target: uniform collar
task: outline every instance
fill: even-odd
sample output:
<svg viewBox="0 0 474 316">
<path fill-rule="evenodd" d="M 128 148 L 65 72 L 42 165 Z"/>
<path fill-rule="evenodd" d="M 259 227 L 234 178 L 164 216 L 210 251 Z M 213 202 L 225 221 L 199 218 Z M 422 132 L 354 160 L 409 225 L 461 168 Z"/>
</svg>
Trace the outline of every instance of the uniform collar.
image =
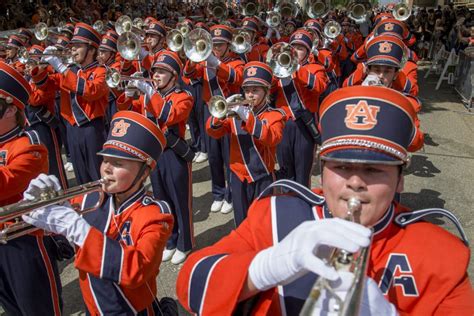
<svg viewBox="0 0 474 316">
<path fill-rule="evenodd" d="M 373 231 L 374 237 L 375 238 L 379 237 L 385 231 L 386 231 L 392 222 L 395 214 L 395 207 L 394 203 L 392 203 L 381 218 L 377 221 L 373 227 Z M 328 208 L 326 202 L 322 207 L 321 212 L 318 212 L 318 217 L 325 219 L 334 217 Z"/>
<path fill-rule="evenodd" d="M 175 86 L 172 87 L 167 90 L 163 92 L 162 91 L 158 91 L 158 92 L 162 98 L 164 98 L 171 94 L 171 93 L 176 91 L 177 87 Z"/>
<path fill-rule="evenodd" d="M 88 70 L 92 68 L 94 68 L 98 66 L 98 62 L 96 61 L 93 62 L 83 67 L 80 68 L 84 71 L 87 70 Z"/>
<path fill-rule="evenodd" d="M 124 202 L 122 203 L 120 207 L 116 208 L 115 208 L 113 195 L 108 196 L 110 200 L 109 204 L 110 208 L 114 211 L 114 215 L 119 215 L 124 212 L 131 206 L 145 195 L 146 192 L 145 187 L 142 186 Z"/>
<path fill-rule="evenodd" d="M 2 135 L 0 135 L 0 144 L 3 144 L 15 138 L 20 135 L 23 130 L 20 126 L 17 126 L 13 128 L 13 129 L 6 133 Z"/>
</svg>

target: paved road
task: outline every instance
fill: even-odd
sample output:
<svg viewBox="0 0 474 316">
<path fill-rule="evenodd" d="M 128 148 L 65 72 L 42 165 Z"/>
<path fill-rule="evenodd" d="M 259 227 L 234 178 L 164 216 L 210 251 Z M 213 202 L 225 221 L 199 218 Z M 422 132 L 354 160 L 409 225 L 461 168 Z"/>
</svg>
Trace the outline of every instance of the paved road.
<svg viewBox="0 0 474 316">
<path fill-rule="evenodd" d="M 422 79 L 423 72 L 420 72 L 421 100 L 424 106 L 420 116 L 423 131 L 427 133 L 424 149 L 413 156 L 411 166 L 406 170 L 405 191 L 402 195 L 402 202 L 415 210 L 430 207 L 439 207 L 451 210 L 458 216 L 470 240 L 474 242 L 474 222 L 472 214 L 474 202 L 474 116 L 468 114 L 456 93 L 447 85 L 435 92 L 436 79 L 434 75 L 426 81 Z M 201 248 L 211 244 L 230 232 L 234 226 L 232 213 L 227 215 L 210 213 L 209 208 L 212 201 L 210 190 L 210 173 L 207 163 L 193 165 L 193 208 L 197 248 Z M 77 280 L 77 273 L 74 269 L 73 264 L 62 264 L 63 270 L 61 274 L 63 285 L 64 311 L 66 315 L 82 315 L 84 309 Z M 163 263 L 158 280 L 159 296 L 175 296 L 175 282 L 180 266 L 175 266 L 170 263 Z M 452 225 L 439 218 L 432 218 L 433 222 L 444 226 L 455 233 Z M 314 187 L 319 183 L 318 166 L 314 166 L 312 181 Z M 469 270 L 471 276 L 474 272 L 474 266 L 471 260 Z"/>
</svg>

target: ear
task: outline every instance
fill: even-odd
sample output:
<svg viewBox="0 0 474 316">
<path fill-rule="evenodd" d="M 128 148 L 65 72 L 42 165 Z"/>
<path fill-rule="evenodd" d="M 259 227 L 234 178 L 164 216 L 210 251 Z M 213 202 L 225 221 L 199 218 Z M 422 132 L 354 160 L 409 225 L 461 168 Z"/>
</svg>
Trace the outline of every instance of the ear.
<svg viewBox="0 0 474 316">
<path fill-rule="evenodd" d="M 399 176 L 398 184 L 397 182 L 396 192 L 398 193 L 402 193 L 404 190 L 404 176 L 405 175 L 401 174 Z"/>
</svg>

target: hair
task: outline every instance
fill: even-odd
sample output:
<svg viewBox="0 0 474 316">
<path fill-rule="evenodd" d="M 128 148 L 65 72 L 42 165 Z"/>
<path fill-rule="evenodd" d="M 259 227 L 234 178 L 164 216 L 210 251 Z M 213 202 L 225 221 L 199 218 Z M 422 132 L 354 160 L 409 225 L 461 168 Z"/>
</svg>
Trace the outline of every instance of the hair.
<svg viewBox="0 0 474 316">
<path fill-rule="evenodd" d="M 21 126 L 19 127 L 24 127 L 26 123 L 24 112 L 17 108 L 16 107 L 15 105 L 6 103 L 7 102 L 3 99 L 0 99 L 0 118 L 4 118 L 3 117 L 6 111 L 9 107 L 12 107 L 17 109 L 15 114 L 15 118 L 17 125 Z"/>
</svg>

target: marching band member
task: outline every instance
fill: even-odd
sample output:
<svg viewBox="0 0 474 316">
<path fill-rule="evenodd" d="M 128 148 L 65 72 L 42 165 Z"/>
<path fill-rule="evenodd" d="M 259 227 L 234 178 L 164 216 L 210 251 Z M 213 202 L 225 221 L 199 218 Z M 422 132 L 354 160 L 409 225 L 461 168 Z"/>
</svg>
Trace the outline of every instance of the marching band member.
<svg viewBox="0 0 474 316">
<path fill-rule="evenodd" d="M 61 90 L 61 114 L 66 121 L 68 145 L 76 179 L 81 184 L 100 179 L 99 169 L 101 160 L 96 154 L 101 148 L 106 136 L 105 131 L 104 117 L 107 104 L 109 90 L 105 82 L 105 67 L 99 67 L 96 58 L 97 52 L 100 42 L 100 35 L 90 26 L 84 23 L 77 23 L 74 36 L 70 43 L 72 45 L 71 52 L 76 64 L 66 66 L 57 56 L 44 56 L 43 60 L 49 63 L 55 70 L 56 74 L 50 74 L 43 69 L 35 68 L 32 72 L 34 84 L 41 90 Z M 44 53 L 50 53 L 55 50 L 49 46 Z"/>
<path fill-rule="evenodd" d="M 184 69 L 184 76 L 193 79 L 202 78 L 203 82 L 203 101 L 207 104 L 212 96 L 219 95 L 224 97 L 228 97 L 231 91 L 238 91 L 242 80 L 242 73 L 244 64 L 230 49 L 230 44 L 232 40 L 233 29 L 225 25 L 215 25 L 210 28 L 213 44 L 213 52 L 206 61 L 199 63 L 195 63 L 188 60 Z M 214 201 L 211 206 L 211 212 L 217 212 L 228 213 L 233 210 L 230 189 L 228 185 L 226 188 L 226 173 L 223 167 L 228 168 L 229 164 L 229 146 L 227 137 L 218 140 L 208 137 L 208 155 L 211 174 L 212 190 Z M 204 119 L 207 121 L 210 115 L 206 108 Z"/>
<path fill-rule="evenodd" d="M 278 80 L 276 100 L 276 106 L 285 110 L 289 119 L 286 124 L 282 140 L 277 149 L 278 160 L 280 168 L 279 177 L 293 180 L 306 186 L 310 186 L 310 179 L 313 162 L 313 157 L 316 145 L 319 140 L 319 132 L 317 131 L 315 114 L 319 105 L 319 96 L 326 88 L 328 79 L 323 66 L 316 64 L 312 64 L 308 63 L 308 59 L 311 53 L 313 38 L 310 32 L 301 29 L 293 33 L 290 38 L 290 43 L 295 49 L 300 67 L 292 76 Z M 302 156 L 302 160 L 297 158 Z"/>
<path fill-rule="evenodd" d="M 54 205 L 34 211 L 22 217 L 26 222 L 54 233 L 66 236 L 76 247 L 75 266 L 79 271 L 79 283 L 85 304 L 90 315 L 161 315 L 160 304 L 156 298 L 157 290 L 156 280 L 159 270 L 162 253 L 173 226 L 173 218 L 166 202 L 155 200 L 145 191 L 144 183 L 150 172 L 156 165 L 166 143 L 163 133 L 154 123 L 136 112 L 120 111 L 112 119 L 110 132 L 102 150 L 98 154 L 104 157 L 101 166 L 101 176 L 106 182 L 101 186 L 105 194 L 104 200 L 96 210 L 85 213 L 82 218 L 68 203 L 61 205 Z M 60 190 L 60 184 L 54 176 L 42 175 L 31 182 L 25 195 L 34 197 L 39 195 L 44 189 Z M 102 193 L 95 192 L 86 195 L 82 200 L 82 208 L 92 207 L 99 201 Z"/>
<path fill-rule="evenodd" d="M 251 17 L 247 17 L 242 20 L 242 25 L 241 29 L 249 33 L 251 42 L 251 49 L 248 53 L 239 54 L 240 58 L 245 61 L 245 63 L 253 61 L 258 61 L 265 62 L 266 55 L 269 48 L 266 42 L 266 39 L 262 39 L 258 36 L 259 32 L 259 21 L 255 18 Z"/>
<path fill-rule="evenodd" d="M 148 26 L 145 32 L 145 41 L 148 51 L 141 50 L 140 57 L 143 58 L 142 63 L 143 67 L 148 71 L 150 70 L 160 53 L 165 50 L 166 38 L 167 31 L 165 25 L 158 21 L 152 21 Z"/>
<path fill-rule="evenodd" d="M 49 168 L 48 166 L 49 173 L 55 175 L 60 181 L 63 188 L 67 188 L 68 184 L 61 155 L 61 150 L 62 144 L 59 127 L 59 120 L 55 113 L 56 111 L 55 105 L 56 91 L 52 90 L 39 90 L 31 79 L 31 72 L 40 58 L 32 56 L 30 62 L 25 64 L 25 78 L 30 79 L 31 94 L 27 105 L 25 109 L 25 115 L 28 125 L 27 130 L 33 131 L 37 133 L 39 138 L 48 150 Z M 38 45 L 33 45 L 29 50 L 29 54 L 41 54 L 45 49 Z M 53 72 L 52 67 L 47 70 Z"/>
<path fill-rule="evenodd" d="M 211 137 L 220 138 L 227 134 L 231 134 L 230 149 L 230 165 L 231 173 L 230 180 L 233 197 L 234 219 L 237 228 L 246 217 L 250 205 L 268 185 L 274 181 L 274 175 L 276 147 L 282 138 L 286 116 L 284 111 L 280 109 L 273 109 L 269 107 L 270 97 L 270 92 L 273 76 L 271 68 L 266 64 L 259 62 L 251 62 L 246 64 L 243 72 L 244 76 L 242 85 L 245 100 L 253 102 L 251 106 L 237 105 L 230 110 L 238 116 L 221 119 L 210 117 L 207 123 L 207 131 Z M 235 95 L 228 98 L 228 100 L 235 99 Z"/>
<path fill-rule="evenodd" d="M 414 133 L 413 118 L 415 114 L 410 103 L 402 94 L 384 87 L 348 87 L 331 94 L 323 102 L 319 111 L 323 142 L 319 155 L 322 169 L 321 189 L 309 190 L 299 184 L 286 180 L 274 183 L 268 190 L 280 187 L 291 188 L 292 195 L 263 196 L 251 205 L 247 219 L 235 230 L 215 244 L 192 254 L 181 269 L 177 281 L 177 294 L 181 303 L 188 311 L 205 315 L 228 315 L 250 309 L 250 313 L 262 315 L 298 315 L 316 279 L 325 278 L 340 297 L 346 297 L 354 276 L 351 272 L 337 271 L 326 263 L 332 248 L 337 248 L 353 253 L 370 244 L 367 275 L 361 282 L 364 286 L 360 305 L 362 315 L 470 315 L 474 310 L 473 292 L 467 273 L 470 252 L 458 222 L 450 212 L 440 209 L 411 211 L 393 201 L 394 193 L 402 191 L 404 182 L 402 171 L 408 160 L 407 147 Z M 450 217 L 460 229 L 463 241 L 436 225 L 418 220 L 436 211 Z M 323 289 L 322 300 L 317 303 L 315 314 L 333 315 L 331 295 Z M 356 222 L 345 220 L 348 210 L 348 201 L 353 198 L 361 202 L 354 214 Z"/>
<path fill-rule="evenodd" d="M 0 246 L 0 303 L 7 315 L 61 315 L 62 306 L 61 293 L 61 285 L 56 260 L 56 247 L 51 237 L 43 237 L 42 233 L 36 233 L 16 238 Z M 31 89 L 27 81 L 12 67 L 0 61 L 0 189 L 2 193 L 0 200 L 0 206 L 8 205 L 19 201 L 29 182 L 40 174 L 48 171 L 48 155 L 46 147 L 40 144 L 37 134 L 24 131 L 24 109 L 28 103 Z M 3 223 L 0 227 L 3 230 Z"/>
<path fill-rule="evenodd" d="M 24 66 L 18 59 L 18 52 L 20 48 L 25 47 L 25 42 L 24 44 L 23 39 L 18 36 L 14 35 L 11 35 L 8 39 L 8 40 L 6 44 L 6 53 L 5 62 L 9 64 L 22 74 L 24 71 Z"/>
</svg>

